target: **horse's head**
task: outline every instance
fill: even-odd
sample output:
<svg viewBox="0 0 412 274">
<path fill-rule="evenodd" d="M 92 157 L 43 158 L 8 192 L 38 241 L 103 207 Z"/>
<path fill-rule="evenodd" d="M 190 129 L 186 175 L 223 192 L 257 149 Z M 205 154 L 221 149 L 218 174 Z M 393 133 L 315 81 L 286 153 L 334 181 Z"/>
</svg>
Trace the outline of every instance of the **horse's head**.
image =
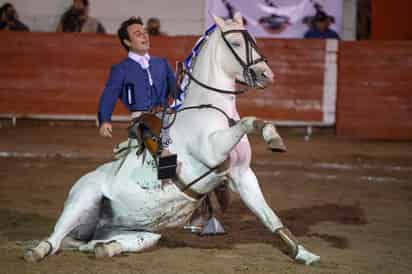
<svg viewBox="0 0 412 274">
<path fill-rule="evenodd" d="M 219 28 L 221 32 L 221 38 L 224 43 L 219 43 L 219 46 L 216 50 L 216 58 L 221 64 L 223 71 L 229 76 L 247 84 L 249 86 L 255 88 L 265 88 L 269 83 L 273 82 L 273 73 L 267 64 L 266 60 L 258 50 L 255 40 L 244 27 L 243 19 L 240 13 L 235 13 L 233 20 L 224 20 L 218 16 L 214 16 L 215 23 Z"/>
</svg>

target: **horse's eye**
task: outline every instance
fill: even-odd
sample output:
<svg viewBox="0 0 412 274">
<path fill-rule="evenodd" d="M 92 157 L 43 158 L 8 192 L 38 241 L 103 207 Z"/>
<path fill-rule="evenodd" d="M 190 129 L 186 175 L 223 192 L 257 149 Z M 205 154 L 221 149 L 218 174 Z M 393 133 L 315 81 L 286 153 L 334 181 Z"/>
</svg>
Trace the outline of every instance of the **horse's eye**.
<svg viewBox="0 0 412 274">
<path fill-rule="evenodd" d="M 229 43 L 234 47 L 237 48 L 241 46 L 241 43 L 239 42 L 233 42 Z"/>
</svg>

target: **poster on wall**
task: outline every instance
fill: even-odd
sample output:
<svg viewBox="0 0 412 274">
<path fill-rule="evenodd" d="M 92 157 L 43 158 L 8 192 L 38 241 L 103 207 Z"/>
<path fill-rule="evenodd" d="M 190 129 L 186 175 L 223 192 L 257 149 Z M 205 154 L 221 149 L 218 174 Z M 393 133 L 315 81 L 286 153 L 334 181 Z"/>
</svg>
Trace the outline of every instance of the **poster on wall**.
<svg viewBox="0 0 412 274">
<path fill-rule="evenodd" d="M 213 24 L 212 14 L 217 15 L 225 19 L 232 18 L 234 13 L 238 11 L 242 14 L 246 27 L 255 37 L 278 38 L 303 38 L 306 33 L 313 23 L 317 15 L 326 15 L 330 23 L 330 28 L 335 31 L 341 36 L 342 28 L 342 0 L 206 0 L 205 9 L 205 28 Z"/>
</svg>

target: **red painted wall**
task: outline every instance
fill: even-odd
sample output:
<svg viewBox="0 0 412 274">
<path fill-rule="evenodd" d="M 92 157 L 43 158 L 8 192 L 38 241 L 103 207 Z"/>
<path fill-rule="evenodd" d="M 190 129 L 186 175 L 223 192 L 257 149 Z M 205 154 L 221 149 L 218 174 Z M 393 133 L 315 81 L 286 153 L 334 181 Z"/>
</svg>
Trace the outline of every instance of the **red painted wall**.
<svg viewBox="0 0 412 274">
<path fill-rule="evenodd" d="M 411 15 L 412 9 L 412 1 L 408 0 L 398 0 L 394 1 L 382 0 L 372 0 L 372 16 L 371 23 L 372 39 L 385 40 L 412 40 L 412 19 Z"/>
<path fill-rule="evenodd" d="M 0 58 L 0 114 L 57 114 L 96 115 L 98 100 L 107 78 L 111 65 L 120 61 L 126 54 L 115 36 L 68 33 L 9 33 L 1 32 Z M 257 41 L 263 52 L 267 57 L 277 79 L 275 84 L 263 92 L 251 90 L 238 98 L 238 105 L 242 115 L 253 115 L 275 120 L 322 121 L 322 95 L 324 52 L 324 41 L 280 40 L 265 39 Z M 191 50 L 198 37 L 152 37 L 151 55 L 166 57 L 174 68 L 176 61 L 182 61 Z M 119 103 L 114 114 L 128 114 Z"/>
<path fill-rule="evenodd" d="M 342 136 L 376 139 L 412 139 L 412 41 L 364 41 L 360 42 L 342 42 L 340 46 L 338 98 L 337 107 L 337 135 Z"/>
<path fill-rule="evenodd" d="M 96 115 L 99 96 L 104 86 L 111 66 L 126 56 L 115 36 L 88 34 L 35 33 L 20 33 L 0 32 L 0 85 L 0 115 L 8 114 L 23 115 L 37 114 L 84 115 Z M 364 41 L 360 42 L 339 42 L 339 61 L 336 128 L 338 136 L 381 139 L 412 139 L 412 41 Z M 264 91 L 251 90 L 247 93 L 238 97 L 238 104 L 241 115 L 253 115 L 272 120 L 283 121 L 323 121 L 323 86 L 325 51 L 325 40 L 284 40 L 262 39 L 258 43 L 276 76 L 276 83 Z M 152 55 L 165 56 L 173 67 L 177 60 L 183 60 L 190 51 L 198 37 L 161 37 L 152 39 Z M 126 111 L 119 103 L 114 114 L 128 115 Z"/>
</svg>

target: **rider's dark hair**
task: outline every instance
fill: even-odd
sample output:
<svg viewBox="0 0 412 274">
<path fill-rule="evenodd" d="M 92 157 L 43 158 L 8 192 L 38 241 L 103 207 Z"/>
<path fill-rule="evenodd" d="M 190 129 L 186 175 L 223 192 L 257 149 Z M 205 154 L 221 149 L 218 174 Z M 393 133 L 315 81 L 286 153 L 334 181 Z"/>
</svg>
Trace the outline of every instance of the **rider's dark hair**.
<svg viewBox="0 0 412 274">
<path fill-rule="evenodd" d="M 130 42 L 130 38 L 127 29 L 129 26 L 135 24 L 144 25 L 142 19 L 139 17 L 132 17 L 122 23 L 117 33 L 118 35 L 118 37 L 122 45 L 125 49 L 127 51 L 129 51 L 129 47 L 125 44 L 124 40 L 129 40 Z"/>
</svg>

